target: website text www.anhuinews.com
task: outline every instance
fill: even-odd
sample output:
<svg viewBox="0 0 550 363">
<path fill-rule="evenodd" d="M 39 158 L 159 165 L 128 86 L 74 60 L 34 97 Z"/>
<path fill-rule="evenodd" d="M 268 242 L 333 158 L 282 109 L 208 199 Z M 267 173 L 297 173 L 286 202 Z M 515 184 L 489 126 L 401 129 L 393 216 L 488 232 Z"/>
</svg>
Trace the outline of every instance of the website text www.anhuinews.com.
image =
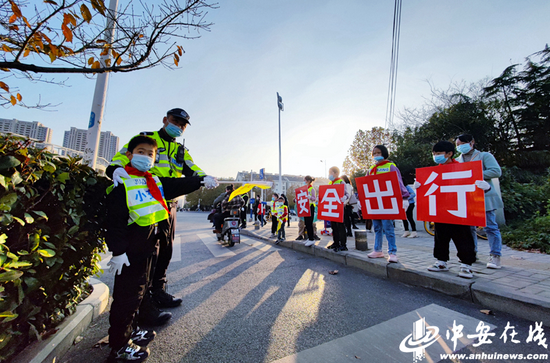
<svg viewBox="0 0 550 363">
<path fill-rule="evenodd" d="M 454 353 L 452 354 L 441 354 L 439 359 L 477 360 L 481 359 L 492 360 L 540 360 L 547 361 L 549 354 L 516 354 L 484 353 L 480 353 L 458 354 Z"/>
</svg>

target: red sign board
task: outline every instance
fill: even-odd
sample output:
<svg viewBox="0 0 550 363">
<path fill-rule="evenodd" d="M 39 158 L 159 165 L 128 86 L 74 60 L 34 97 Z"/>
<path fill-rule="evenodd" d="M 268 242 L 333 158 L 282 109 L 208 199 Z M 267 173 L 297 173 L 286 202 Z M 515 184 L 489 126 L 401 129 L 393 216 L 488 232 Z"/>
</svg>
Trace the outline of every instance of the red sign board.
<svg viewBox="0 0 550 363">
<path fill-rule="evenodd" d="M 297 212 L 298 217 L 309 217 L 311 214 L 309 196 L 308 189 L 307 185 L 295 189 Z"/>
<path fill-rule="evenodd" d="M 406 214 L 403 208 L 403 199 L 398 179 L 397 172 L 388 172 L 357 178 L 355 179 L 360 199 L 363 217 L 364 219 L 387 220 L 402 220 L 406 219 Z"/>
<path fill-rule="evenodd" d="M 338 222 L 342 223 L 344 215 L 344 206 L 341 200 L 345 193 L 345 188 L 344 184 L 336 184 L 334 185 L 321 185 L 319 188 L 319 207 L 317 217 L 318 219 L 323 220 Z"/>
<path fill-rule="evenodd" d="M 483 180 L 482 161 L 474 161 L 465 163 L 454 163 L 416 169 L 416 180 L 422 184 L 417 190 L 417 219 L 423 221 L 476 226 L 486 226 L 485 211 L 485 198 L 484 191 L 476 187 L 475 181 Z"/>
</svg>

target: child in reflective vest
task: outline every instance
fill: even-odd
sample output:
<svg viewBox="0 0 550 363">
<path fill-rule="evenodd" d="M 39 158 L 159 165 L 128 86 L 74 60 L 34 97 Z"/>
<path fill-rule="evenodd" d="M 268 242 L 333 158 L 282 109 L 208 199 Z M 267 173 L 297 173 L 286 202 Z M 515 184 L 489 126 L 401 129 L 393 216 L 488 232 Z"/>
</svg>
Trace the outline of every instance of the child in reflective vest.
<svg viewBox="0 0 550 363">
<path fill-rule="evenodd" d="M 148 278 L 158 240 L 157 231 L 158 222 L 168 219 L 169 213 L 165 199 L 172 199 L 199 189 L 204 177 L 166 178 L 153 176 L 148 171 L 154 164 L 157 145 L 155 140 L 146 136 L 136 136 L 130 141 L 126 155 L 130 162 L 125 168 L 130 177 L 123 180 L 122 185 L 109 187 L 107 191 L 107 228 L 106 243 L 113 255 L 108 264 L 111 272 L 116 273 L 113 291 L 113 301 L 110 312 L 109 344 L 111 348 L 110 359 L 125 361 L 142 362 L 149 356 L 149 350 L 146 346 L 156 335 L 155 331 L 140 329 L 137 325 L 136 315 L 149 283 Z M 167 317 L 166 322 L 172 316 L 168 312 Z"/>
<path fill-rule="evenodd" d="M 284 204 L 285 200 L 282 196 L 275 202 L 275 211 L 278 225 L 277 226 L 277 241 L 274 243 L 278 244 L 286 239 L 285 232 L 285 225 L 287 221 L 288 217 L 288 207 Z"/>
</svg>

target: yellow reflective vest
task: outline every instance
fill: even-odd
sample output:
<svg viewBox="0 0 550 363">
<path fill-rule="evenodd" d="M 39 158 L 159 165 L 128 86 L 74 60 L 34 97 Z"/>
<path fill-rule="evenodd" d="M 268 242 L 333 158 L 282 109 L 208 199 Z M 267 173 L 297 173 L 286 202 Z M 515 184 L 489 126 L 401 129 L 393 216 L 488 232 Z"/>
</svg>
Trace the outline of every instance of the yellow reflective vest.
<svg viewBox="0 0 550 363">
<path fill-rule="evenodd" d="M 163 220 L 168 219 L 169 215 L 167 211 L 159 201 L 152 196 L 146 183 L 146 178 L 130 175 L 130 179 L 124 179 L 124 185 L 126 192 L 126 200 L 129 211 L 129 216 L 128 225 L 135 223 L 138 225 L 143 227 L 155 224 Z M 154 176 L 154 179 L 164 198 L 164 195 L 161 182 L 158 177 Z M 108 195 L 115 186 L 110 186 L 107 190 Z"/>
<path fill-rule="evenodd" d="M 397 169 L 397 167 L 394 163 L 390 162 L 388 162 L 383 165 L 378 167 L 376 170 L 376 174 L 380 174 L 390 172 L 390 170 L 391 166 L 395 166 Z M 371 175 L 371 172 L 376 165 L 370 168 L 369 171 L 368 175 Z"/>
<path fill-rule="evenodd" d="M 315 188 L 311 185 L 308 189 L 308 197 L 309 197 L 310 195 L 311 197 L 311 190 Z M 309 198 L 307 199 L 309 199 L 309 204 L 314 206 L 315 208 L 316 206 L 316 204 L 313 200 L 312 202 Z"/>
<path fill-rule="evenodd" d="M 181 177 L 184 173 L 184 165 L 193 171 L 193 176 L 204 176 L 206 175 L 198 166 L 194 164 L 193 160 L 184 146 L 176 142 L 167 141 L 160 136 L 158 131 L 141 133 L 140 135 L 153 138 L 157 143 L 158 148 L 156 161 L 153 167 L 149 172 L 154 175 L 161 177 Z M 129 159 L 125 155 L 128 147 L 127 143 L 112 159 L 111 164 L 123 167 L 129 163 Z M 183 163 L 178 163 L 177 152 L 184 153 Z"/>
</svg>

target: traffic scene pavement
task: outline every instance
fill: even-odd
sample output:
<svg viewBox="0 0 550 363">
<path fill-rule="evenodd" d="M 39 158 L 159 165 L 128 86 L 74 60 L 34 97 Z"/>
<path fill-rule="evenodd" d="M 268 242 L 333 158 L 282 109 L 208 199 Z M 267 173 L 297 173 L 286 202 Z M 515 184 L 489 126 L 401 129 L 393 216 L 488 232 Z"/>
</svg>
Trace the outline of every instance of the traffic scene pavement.
<svg viewBox="0 0 550 363">
<path fill-rule="evenodd" d="M 412 362 L 422 360 L 429 362 L 482 362 L 549 361 L 547 338 L 550 334 L 547 327 L 548 295 L 544 293 L 550 277 L 548 256 L 503 248 L 502 269 L 489 271 L 484 265 L 489 252 L 487 241 L 478 240 L 479 260 L 473 265 L 474 279 L 458 278 L 458 261 L 451 247 L 450 272 L 430 272 L 426 269 L 433 263 L 432 251 L 433 237 L 420 230 L 417 238 L 399 238 L 399 225 L 396 229 L 399 263 L 390 264 L 384 259 L 369 259 L 365 256 L 372 250 L 374 234 L 367 232 L 368 251 L 356 251 L 354 237 L 348 237 L 348 251 L 335 253 L 325 248 L 331 241 L 331 236 L 322 236 L 315 246 L 305 247 L 303 241 L 296 241 L 298 222 L 294 219 L 286 230 L 286 241 L 275 246 L 269 225 L 258 229 L 250 222 L 241 232 L 241 243 L 229 248 L 217 241 L 204 212 L 179 212 L 176 241 L 168 276 L 170 293 L 183 299 L 182 307 L 168 310 L 174 315 L 166 325 L 154 328 L 158 336 L 149 345 L 151 352 L 148 362 L 360 362 Z M 80 334 L 70 350 L 55 362 L 104 362 L 110 349 L 100 342 L 107 336 L 109 307 Z M 106 271 L 99 279 L 111 289 L 114 277 Z M 104 268 L 111 257 L 107 253 L 101 264 Z M 317 222 L 318 231 L 322 230 L 322 222 Z"/>
</svg>

